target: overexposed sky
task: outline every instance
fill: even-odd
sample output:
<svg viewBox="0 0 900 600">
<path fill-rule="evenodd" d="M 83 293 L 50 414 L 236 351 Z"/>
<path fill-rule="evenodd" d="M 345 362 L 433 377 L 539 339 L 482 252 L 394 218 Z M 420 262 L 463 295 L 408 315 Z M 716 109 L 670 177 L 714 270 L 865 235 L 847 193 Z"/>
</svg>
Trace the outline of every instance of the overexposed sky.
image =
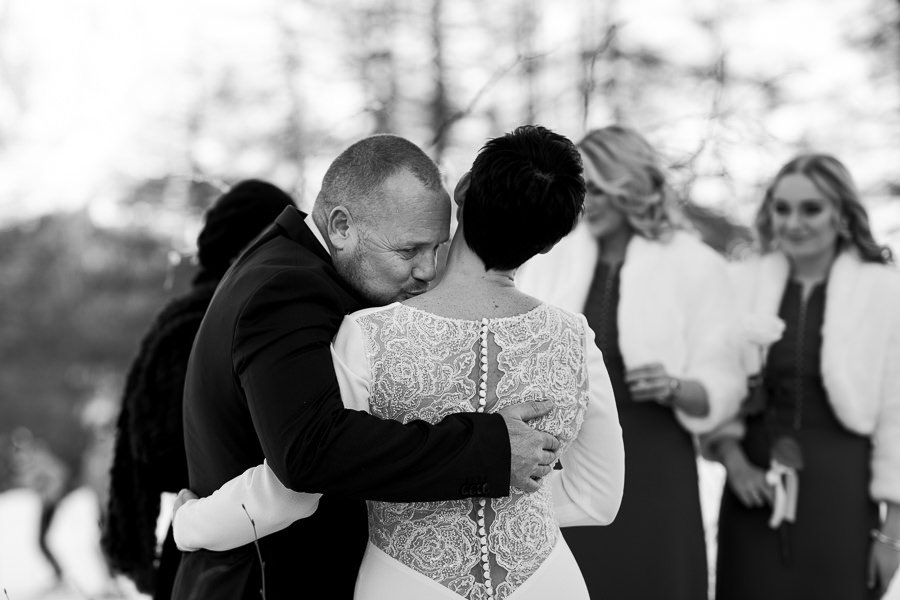
<svg viewBox="0 0 900 600">
<path fill-rule="evenodd" d="M 223 139 L 273 127 L 273 111 L 293 111 L 279 64 L 292 27 L 299 32 L 294 40 L 303 65 L 298 74 L 303 94 L 302 118 L 349 142 L 366 133 L 359 92 L 340 57 L 329 51 L 329 40 L 340 39 L 340 23 L 308 8 L 301 0 L 0 0 L 0 223 L 51 210 L 76 208 L 116 198 L 125 182 L 188 170 L 189 156 L 229 178 L 265 176 L 282 185 L 294 184 L 297 174 L 276 166 L 267 151 L 245 152 L 236 160 Z M 638 42 L 682 63 L 702 66 L 725 49 L 730 68 L 742 74 L 769 76 L 791 73 L 787 88 L 793 103 L 766 115 L 767 134 L 783 140 L 806 140 L 845 159 L 864 189 L 878 189 L 900 156 L 897 145 L 899 76 L 887 81 L 874 78 L 868 56 L 847 50 L 845 37 L 859 27 L 872 0 L 629 0 L 616 3 L 623 44 Z M 707 105 L 674 95 L 657 123 L 647 124 L 647 136 L 675 155 L 692 153 L 698 142 Z M 543 16 L 537 37 L 541 53 L 572 52 L 579 36 L 578 0 L 560 0 L 537 4 Z M 787 157 L 748 143 L 750 131 L 720 132 L 734 154 L 738 181 L 757 182 Z M 492 41 L 465 35 L 473 20 L 495 16 L 472 13 L 472 3 L 448 3 L 447 21 L 458 26 L 447 52 L 469 52 Z M 245 109 L 234 115 L 204 110 L 225 72 L 233 88 L 260 95 L 258 110 Z M 577 116 L 551 106 L 546 109 L 546 124 L 574 138 L 580 135 Z M 485 73 L 477 65 L 455 72 L 462 101 L 484 84 Z M 450 154 L 450 164 L 464 163 L 484 138 L 476 122 L 459 125 L 460 136 L 472 129 L 473 146 Z M 722 206 L 734 192 L 713 179 L 699 184 L 697 193 Z M 687 14 L 707 14 L 720 24 L 717 41 L 700 31 Z M 184 125 L 185 111 L 196 110 L 202 133 L 190 139 Z M 726 108 L 736 112 L 761 109 L 746 98 L 726 98 Z M 315 188 L 329 156 L 309 165 L 307 187 Z M 498 67 L 515 58 L 514 51 L 497 46 L 494 56 Z M 879 111 L 894 115 L 893 121 L 866 119 Z M 848 112 L 858 111 L 860 118 L 848 123 Z"/>
<path fill-rule="evenodd" d="M 75 0 L 0 0 L 10 25 L 0 43 L 10 77 L 21 83 L 23 95 L 18 106 L 7 94 L 0 94 L 0 123 L 5 150 L 0 159 L 5 176 L 0 177 L 0 215 L 22 209 L 28 212 L 81 206 L 114 185 L 115 174 L 145 176 L 180 169 L 184 154 L 179 128 L 170 126 L 167 111 L 186 105 L 202 86 L 203 66 L 226 60 L 238 63 L 261 53 L 258 41 L 266 38 L 252 27 L 254 19 L 263 13 L 265 2 L 216 2 L 200 0 Z M 219 33 L 243 28 L 245 33 L 233 45 L 208 43 Z M 23 191 L 29 206 L 21 206 Z"/>
</svg>

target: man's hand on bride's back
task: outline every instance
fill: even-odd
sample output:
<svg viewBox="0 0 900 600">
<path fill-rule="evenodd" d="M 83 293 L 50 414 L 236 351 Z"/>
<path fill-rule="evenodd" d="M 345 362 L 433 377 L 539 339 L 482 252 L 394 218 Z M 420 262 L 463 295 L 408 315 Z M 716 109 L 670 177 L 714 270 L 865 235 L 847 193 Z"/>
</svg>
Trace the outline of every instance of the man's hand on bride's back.
<svg viewBox="0 0 900 600">
<path fill-rule="evenodd" d="M 540 490 L 542 478 L 550 472 L 557 459 L 560 446 L 559 440 L 553 435 L 533 429 L 526 422 L 546 415 L 553 407 L 553 401 L 532 401 L 504 408 L 498 412 L 504 418 L 510 438 L 511 454 L 511 485 L 528 492 Z"/>
</svg>

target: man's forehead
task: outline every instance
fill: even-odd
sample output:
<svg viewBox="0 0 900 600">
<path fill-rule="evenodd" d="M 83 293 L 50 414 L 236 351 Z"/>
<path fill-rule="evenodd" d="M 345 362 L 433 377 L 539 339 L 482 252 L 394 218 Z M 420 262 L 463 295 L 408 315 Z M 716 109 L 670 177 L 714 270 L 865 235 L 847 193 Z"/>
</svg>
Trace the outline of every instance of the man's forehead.
<svg viewBox="0 0 900 600">
<path fill-rule="evenodd" d="M 387 211 L 373 216 L 371 223 L 377 231 L 395 243 L 406 245 L 432 245 L 436 243 L 441 243 L 449 239 L 450 225 L 450 211 L 448 203 L 445 211 L 443 206 L 436 206 L 431 203 L 413 205 L 402 211 Z"/>
<path fill-rule="evenodd" d="M 431 245 L 449 240 L 449 219 L 417 219 L 411 215 L 406 218 L 389 221 L 383 229 L 391 239 L 398 243 L 406 245 Z"/>
</svg>

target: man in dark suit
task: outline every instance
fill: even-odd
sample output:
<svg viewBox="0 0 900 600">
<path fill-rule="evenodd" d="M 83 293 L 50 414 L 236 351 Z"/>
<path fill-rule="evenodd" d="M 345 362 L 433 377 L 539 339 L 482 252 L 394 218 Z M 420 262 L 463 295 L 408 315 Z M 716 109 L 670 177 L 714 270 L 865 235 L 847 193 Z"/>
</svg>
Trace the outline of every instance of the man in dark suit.
<svg viewBox="0 0 900 600">
<path fill-rule="evenodd" d="M 557 439 L 532 429 L 522 420 L 546 414 L 550 403 L 519 405 L 499 415 L 455 414 L 432 426 L 418 420 L 407 425 L 342 408 L 329 345 L 345 314 L 361 308 L 401 300 L 425 291 L 435 276 L 436 252 L 449 236 L 450 202 L 435 164 L 416 146 L 400 137 L 384 135 L 367 138 L 349 147 L 330 165 L 310 216 L 290 207 L 248 248 L 222 280 L 198 332 L 190 360 L 184 398 L 184 425 L 191 489 L 203 497 L 228 480 L 265 460 L 283 483 L 293 490 L 324 493 L 315 514 L 259 541 L 259 557 L 252 544 L 229 552 L 200 551 L 184 555 L 172 596 L 178 599 L 258 598 L 264 587 L 266 600 L 289 598 L 350 598 L 366 541 L 366 517 L 363 498 L 391 501 L 421 501 L 507 495 L 511 484 L 533 492 L 556 459 Z"/>
</svg>

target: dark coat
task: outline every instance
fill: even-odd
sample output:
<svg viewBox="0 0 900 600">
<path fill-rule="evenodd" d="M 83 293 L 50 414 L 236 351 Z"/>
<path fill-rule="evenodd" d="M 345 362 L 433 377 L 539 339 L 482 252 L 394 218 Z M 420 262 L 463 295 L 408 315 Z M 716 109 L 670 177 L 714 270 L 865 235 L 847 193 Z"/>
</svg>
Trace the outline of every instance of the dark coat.
<svg viewBox="0 0 900 600">
<path fill-rule="evenodd" d="M 338 275 L 326 251 L 303 222 L 305 214 L 289 207 L 225 275 L 200 327 L 190 359 L 185 390 L 184 425 L 191 490 L 206 497 L 225 482 L 266 459 L 278 478 L 292 490 L 325 493 L 315 514 L 260 540 L 267 600 L 306 598 L 350 598 L 366 542 L 366 516 L 363 498 L 391 501 L 423 501 L 509 494 L 510 450 L 506 427 L 500 415 L 456 414 L 433 426 L 420 421 L 404 424 L 343 408 L 329 347 L 345 315 L 366 305 Z M 198 551 L 183 556 L 173 599 L 260 598 L 261 570 L 253 544 L 226 552 Z"/>
<path fill-rule="evenodd" d="M 140 591 L 162 598 L 169 597 L 180 555 L 171 536 L 167 536 L 161 553 L 157 555 L 156 530 L 162 492 L 176 492 L 189 485 L 182 430 L 182 397 L 189 354 L 197 331 L 214 292 L 217 279 L 198 280 L 187 293 L 167 304 L 157 316 L 141 342 L 139 350 L 129 369 L 123 394 L 121 411 L 117 422 L 114 458 L 110 473 L 110 488 L 108 505 L 102 528 L 101 545 L 111 568 L 130 577 Z"/>
</svg>

